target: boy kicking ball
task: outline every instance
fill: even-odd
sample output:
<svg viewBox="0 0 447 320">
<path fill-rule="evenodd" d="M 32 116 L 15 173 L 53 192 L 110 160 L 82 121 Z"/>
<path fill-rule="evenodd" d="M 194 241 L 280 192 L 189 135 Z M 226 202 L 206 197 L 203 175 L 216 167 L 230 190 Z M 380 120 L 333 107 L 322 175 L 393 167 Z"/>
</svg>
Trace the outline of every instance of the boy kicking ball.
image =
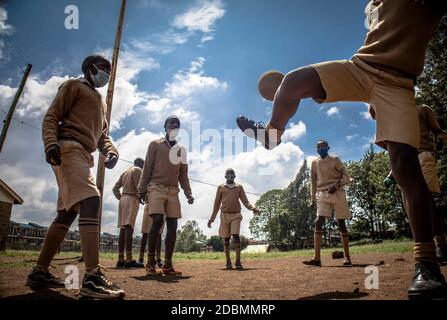
<svg viewBox="0 0 447 320">
<path fill-rule="evenodd" d="M 249 202 L 242 186 L 234 182 L 236 176 L 233 169 L 229 168 L 225 173 L 226 183 L 219 186 L 217 190 L 212 214 L 208 222 L 208 226 L 210 229 L 220 208 L 221 211 L 220 218 L 219 236 L 224 238 L 224 249 L 226 260 L 226 269 L 233 269 L 230 254 L 230 240 L 232 235 L 235 244 L 236 260 L 235 265 L 236 269 L 243 269 L 241 262 L 240 226 L 242 220 L 240 200 L 248 210 L 252 211 L 256 214 L 261 212 Z"/>
<path fill-rule="evenodd" d="M 376 114 L 376 144 L 388 150 L 393 174 L 400 186 L 405 199 L 405 205 L 414 238 L 415 271 L 413 280 L 408 292 L 409 299 L 418 298 L 422 299 L 443 297 L 447 296 L 447 285 L 437 263 L 432 229 L 433 211 L 431 195 L 424 179 L 418 159 L 419 137 L 419 126 L 414 91 L 414 80 L 423 70 L 426 48 L 442 17 L 447 11 L 446 1 L 422 0 L 375 0 L 370 2 L 367 11 L 370 23 L 364 44 L 350 60 L 330 61 L 293 70 L 284 77 L 274 96 L 271 120 L 266 126 L 242 116 L 238 117 L 237 122 L 240 129 L 263 144 L 268 150 L 279 144 L 287 123 L 296 112 L 301 99 L 312 98 L 319 103 L 343 101 L 362 101 L 374 106 Z"/>
</svg>

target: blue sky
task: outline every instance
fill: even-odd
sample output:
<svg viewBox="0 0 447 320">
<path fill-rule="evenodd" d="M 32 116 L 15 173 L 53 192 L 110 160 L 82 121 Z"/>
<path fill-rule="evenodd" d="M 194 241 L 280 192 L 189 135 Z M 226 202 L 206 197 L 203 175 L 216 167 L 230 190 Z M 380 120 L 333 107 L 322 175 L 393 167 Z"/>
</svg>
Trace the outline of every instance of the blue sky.
<svg viewBox="0 0 447 320">
<path fill-rule="evenodd" d="M 367 31 L 364 25 L 366 0 L 335 1 L 317 0 L 284 1 L 252 0 L 237 1 L 209 0 L 179 1 L 129 0 L 127 7 L 118 72 L 117 87 L 112 116 L 112 137 L 129 152 L 121 156 L 130 159 L 136 155 L 144 156 L 146 139 L 137 151 L 134 145 L 138 138 L 156 136 L 162 129 L 161 120 L 169 113 L 179 113 L 185 120 L 185 129 L 189 128 L 190 120 L 200 120 L 202 129 L 213 128 L 220 130 L 235 128 L 235 117 L 240 113 L 267 123 L 271 104 L 260 97 L 256 86 L 259 75 L 270 68 L 286 72 L 301 66 L 333 59 L 349 59 L 362 44 Z M 17 118 L 39 126 L 44 111 L 62 81 L 80 75 L 80 64 L 86 55 L 97 52 L 109 55 L 113 44 L 120 4 L 119 0 L 42 0 L 36 1 L 16 0 L 2 2 L 1 7 L 8 16 L 0 21 L 0 38 L 2 42 L 0 58 L 0 108 L 6 110 L 20 78 L 20 59 L 5 40 L 5 32 L 20 54 L 33 65 L 32 75 L 16 114 Z M 374 122 L 364 116 L 367 107 L 361 103 L 340 103 L 319 105 L 310 100 L 304 100 L 292 121 L 296 127 L 289 137 L 283 153 L 291 152 L 290 160 L 282 154 L 277 184 L 249 178 L 249 172 L 237 172 L 238 176 L 255 193 L 264 192 L 272 187 L 285 187 L 295 174 L 302 159 L 315 155 L 314 144 L 320 137 L 329 140 L 332 150 L 344 160 L 356 160 L 360 158 L 366 146 L 374 136 Z M 45 166 L 38 136 L 32 147 L 27 145 L 26 135 L 39 136 L 38 132 L 14 122 L 0 163 L 11 172 L 17 172 L 16 176 L 9 176 L 9 184 L 26 194 L 25 181 L 35 170 L 25 163 L 20 167 L 24 157 Z M 79 10 L 79 30 L 67 30 L 64 26 L 66 5 L 76 5 Z M 199 205 L 201 214 L 194 209 L 184 210 L 205 225 L 210 209 L 205 209 L 211 198 Z M 35 206 L 19 210 L 17 220 L 37 219 L 42 210 Z M 222 182 L 222 174 L 205 175 L 199 167 L 192 169 L 190 173 L 214 183 Z M 54 188 L 40 194 L 50 206 L 55 196 Z M 46 175 L 34 178 L 53 183 L 50 169 L 45 168 Z M 242 170 L 251 168 L 232 163 L 222 163 L 222 168 L 232 165 Z M 251 149 L 251 156 L 262 155 L 264 151 Z M 110 203 L 110 218 L 112 222 L 115 204 Z M 197 150 L 191 150 L 190 158 L 202 153 Z M 23 172 L 22 180 L 15 177 Z"/>
</svg>

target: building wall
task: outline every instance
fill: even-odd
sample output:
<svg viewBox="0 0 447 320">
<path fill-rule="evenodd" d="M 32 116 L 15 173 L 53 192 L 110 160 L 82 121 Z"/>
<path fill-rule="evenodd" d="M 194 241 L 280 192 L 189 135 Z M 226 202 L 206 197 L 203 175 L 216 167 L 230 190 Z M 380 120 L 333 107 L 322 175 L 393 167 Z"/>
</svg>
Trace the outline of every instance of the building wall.
<svg viewBox="0 0 447 320">
<path fill-rule="evenodd" d="M 14 203 L 14 198 L 5 190 L 1 187 L 0 188 L 0 202 L 13 203 Z"/>
<path fill-rule="evenodd" d="M 12 204 L 10 203 L 0 201 L 0 250 L 5 250 L 5 247 L 9 229 L 9 222 L 11 214 L 12 206 Z"/>
</svg>

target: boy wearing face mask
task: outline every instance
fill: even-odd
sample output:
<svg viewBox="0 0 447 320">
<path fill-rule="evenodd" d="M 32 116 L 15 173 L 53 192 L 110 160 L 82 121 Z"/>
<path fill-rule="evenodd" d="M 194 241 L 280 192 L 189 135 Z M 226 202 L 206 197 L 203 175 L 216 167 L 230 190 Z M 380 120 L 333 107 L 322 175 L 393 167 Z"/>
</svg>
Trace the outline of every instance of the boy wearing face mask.
<svg viewBox="0 0 447 320">
<path fill-rule="evenodd" d="M 220 217 L 219 236 L 224 238 L 224 250 L 226 258 L 226 269 L 232 269 L 232 264 L 230 256 L 230 240 L 232 235 L 235 244 L 236 260 L 235 265 L 236 269 L 243 269 L 241 262 L 240 228 L 242 219 L 240 200 L 248 210 L 253 211 L 256 215 L 261 212 L 249 202 L 242 186 L 234 182 L 236 176 L 234 170 L 230 168 L 225 171 L 226 183 L 219 186 L 217 190 L 212 214 L 208 222 L 208 226 L 210 229 L 220 208 L 221 211 Z"/>
<path fill-rule="evenodd" d="M 177 220 L 181 218 L 181 208 L 178 194 L 179 190 L 179 183 L 190 205 L 194 202 L 188 176 L 188 169 L 186 149 L 177 143 L 176 138 L 180 125 L 180 120 L 175 116 L 170 116 L 165 121 L 164 127 L 166 133 L 165 137 L 155 140 L 150 143 L 148 148 L 141 178 L 139 183 L 138 190 L 141 203 L 144 203 L 147 194 L 149 210 L 149 214 L 152 218 L 152 225 L 148 239 L 148 262 L 146 266 L 146 271 L 148 275 L 158 275 L 156 268 L 155 247 L 165 217 L 167 231 L 165 241 L 165 259 L 162 268 L 162 273 L 166 275 L 181 275 L 180 271 L 174 269 L 172 259 L 176 240 L 177 224 Z"/>
<path fill-rule="evenodd" d="M 315 220 L 314 243 L 314 248 L 315 252 L 314 257 L 310 260 L 302 262 L 307 265 L 321 266 L 321 246 L 324 222 L 326 218 L 331 218 L 333 212 L 334 212 L 340 229 L 345 259 L 343 263 L 344 266 L 352 266 L 349 250 L 349 237 L 346 225 L 345 220 L 351 217 L 351 213 L 349 209 L 344 186 L 350 183 L 350 178 L 344 165 L 339 158 L 328 154 L 330 147 L 326 141 L 320 140 L 317 144 L 317 151 L 320 157 L 312 161 L 311 168 L 311 196 L 312 204 L 317 207 L 317 219 Z"/>
<path fill-rule="evenodd" d="M 79 226 L 82 254 L 86 269 L 80 292 L 81 296 L 105 299 L 124 297 L 124 291 L 107 279 L 99 262 L 99 217 L 100 195 L 90 170 L 94 165 L 92 153 L 98 149 L 106 158 L 105 167 L 111 169 L 116 165 L 118 158 L 118 153 L 107 133 L 106 106 L 96 88 L 106 85 L 108 81 L 111 67 L 108 60 L 100 56 L 94 55 L 86 58 L 81 66 L 85 76 L 79 79 L 71 79 L 65 82 L 60 86 L 57 94 L 43 118 L 42 133 L 46 156 L 46 161 L 51 165 L 55 175 L 59 190 L 57 206 L 58 214 L 49 228 L 37 262 L 32 272 L 27 279 L 28 286 L 64 287 L 64 281 L 58 278 L 49 271 L 49 266 L 72 223 L 79 213 Z"/>
<path fill-rule="evenodd" d="M 137 189 L 144 163 L 144 159 L 136 158 L 133 166 L 129 168 L 121 174 L 113 189 L 114 196 L 119 200 L 118 217 L 118 228 L 120 228 L 118 248 L 119 252 L 118 261 L 116 265 L 117 268 L 143 268 L 145 265 L 137 263 L 132 257 L 133 241 L 133 234 L 135 222 L 138 214 L 139 206 L 139 199 Z M 124 256 L 124 251 L 126 248 L 126 256 Z M 122 187 L 122 193 L 119 191 Z"/>
</svg>

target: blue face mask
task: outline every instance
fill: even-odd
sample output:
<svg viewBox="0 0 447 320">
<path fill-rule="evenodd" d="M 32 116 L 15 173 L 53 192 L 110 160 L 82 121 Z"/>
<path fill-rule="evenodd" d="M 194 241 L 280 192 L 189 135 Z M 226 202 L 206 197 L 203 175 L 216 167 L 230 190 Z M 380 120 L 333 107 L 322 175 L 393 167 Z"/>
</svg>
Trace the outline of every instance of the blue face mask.
<svg viewBox="0 0 447 320">
<path fill-rule="evenodd" d="M 320 158 L 325 158 L 328 154 L 328 152 L 329 148 L 327 147 L 324 147 L 317 149 L 318 154 L 322 157 Z"/>
</svg>

